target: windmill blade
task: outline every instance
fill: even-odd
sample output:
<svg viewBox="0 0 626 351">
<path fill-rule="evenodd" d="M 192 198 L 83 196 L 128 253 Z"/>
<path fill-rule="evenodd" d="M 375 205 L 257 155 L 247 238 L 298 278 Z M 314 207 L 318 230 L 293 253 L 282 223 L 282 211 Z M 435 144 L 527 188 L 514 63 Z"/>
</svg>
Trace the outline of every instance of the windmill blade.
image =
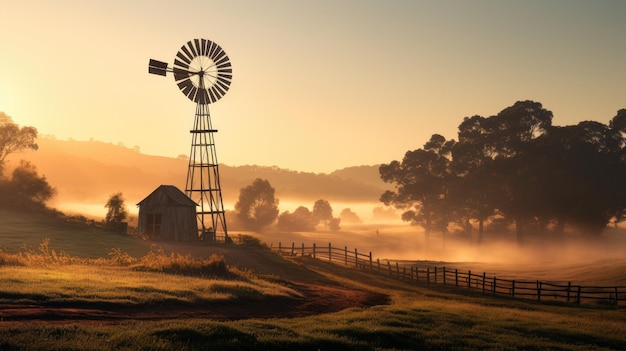
<svg viewBox="0 0 626 351">
<path fill-rule="evenodd" d="M 174 62 L 174 66 L 180 66 L 177 68 L 185 69 L 186 71 L 189 67 L 189 64 L 187 63 L 182 62 L 177 59 L 175 59 Z"/>
<path fill-rule="evenodd" d="M 215 96 L 212 90 L 213 89 L 208 89 L 208 93 L 210 97 L 210 102 L 212 103 L 218 100 L 219 98 Z"/>
<path fill-rule="evenodd" d="M 179 51 L 176 56 L 182 60 L 188 65 L 191 63 L 191 59 L 187 56 L 186 56 L 182 53 Z"/>
<path fill-rule="evenodd" d="M 221 88 L 224 90 L 224 94 L 223 92 L 222 95 L 226 94 L 226 93 L 230 87 L 230 82 L 227 82 L 225 83 L 218 80 L 219 81 L 215 81 L 215 85 L 213 86 Z"/>
<path fill-rule="evenodd" d="M 196 101 L 196 94 L 198 90 L 199 89 L 192 85 L 191 89 L 187 95 L 187 97 L 193 101 Z"/>
<path fill-rule="evenodd" d="M 198 39 L 194 39 L 194 41 L 196 52 L 198 56 L 202 56 L 202 48 L 200 44 L 200 40 Z"/>
<path fill-rule="evenodd" d="M 193 55 L 192 57 L 194 57 L 194 58 L 198 56 L 198 53 L 195 51 L 193 41 L 189 41 L 187 44 L 187 46 L 191 51 Z"/>
<path fill-rule="evenodd" d="M 211 45 L 211 47 L 207 56 L 210 58 L 213 58 L 215 52 L 219 47 L 218 45 L 212 42 Z"/>
<path fill-rule="evenodd" d="M 221 70 L 221 69 L 230 68 L 231 66 L 230 60 L 229 60 L 227 56 L 225 59 L 224 59 L 220 62 L 215 64 L 216 67 Z"/>
<path fill-rule="evenodd" d="M 228 60 L 228 57 L 227 57 L 225 52 L 220 48 L 219 52 L 217 52 L 215 53 L 215 57 L 212 58 L 214 62 L 218 62 L 224 59 Z"/>
<path fill-rule="evenodd" d="M 206 56 L 208 52 L 207 41 L 206 39 L 201 39 L 201 55 Z"/>
<path fill-rule="evenodd" d="M 197 55 L 192 55 L 192 54 L 187 47 L 188 46 L 185 46 L 181 47 L 182 52 L 183 51 L 187 58 L 189 58 L 189 62 L 191 62 L 191 60 Z"/>
<path fill-rule="evenodd" d="M 232 79 L 232 75 L 218 74 L 216 78 L 216 80 L 224 83 L 225 84 L 230 84 L 230 82 Z"/>
<path fill-rule="evenodd" d="M 175 67 L 174 66 L 173 70 L 175 81 L 188 80 L 189 80 L 190 75 L 188 71 Z"/>
<path fill-rule="evenodd" d="M 217 94 L 220 98 L 225 95 L 226 91 L 225 91 L 217 84 L 216 84 L 210 88 L 215 92 L 216 96 Z"/>
<path fill-rule="evenodd" d="M 193 84 L 190 79 L 189 79 L 178 82 L 177 84 L 180 90 L 186 95 L 188 95 L 188 93 L 193 86 Z"/>
</svg>

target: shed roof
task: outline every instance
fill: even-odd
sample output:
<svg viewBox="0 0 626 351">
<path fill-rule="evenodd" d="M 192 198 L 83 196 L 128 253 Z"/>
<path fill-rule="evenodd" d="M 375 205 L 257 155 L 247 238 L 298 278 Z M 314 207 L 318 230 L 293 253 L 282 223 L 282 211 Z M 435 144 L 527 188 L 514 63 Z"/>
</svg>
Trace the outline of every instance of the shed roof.
<svg viewBox="0 0 626 351">
<path fill-rule="evenodd" d="M 189 198 L 189 197 L 176 187 L 172 185 L 161 185 L 156 189 L 149 195 L 138 203 L 137 202 L 137 206 L 140 206 L 150 199 L 152 197 L 160 193 L 164 194 L 171 200 L 173 204 L 177 205 L 186 206 L 192 206 L 194 207 L 198 205 Z"/>
</svg>

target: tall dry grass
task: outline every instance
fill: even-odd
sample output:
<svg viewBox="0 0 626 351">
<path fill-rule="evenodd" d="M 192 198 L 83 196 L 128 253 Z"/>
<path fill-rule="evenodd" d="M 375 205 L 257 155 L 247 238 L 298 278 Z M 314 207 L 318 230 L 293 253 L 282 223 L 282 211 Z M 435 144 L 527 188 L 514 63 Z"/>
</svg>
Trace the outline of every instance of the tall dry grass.
<svg viewBox="0 0 626 351">
<path fill-rule="evenodd" d="M 193 257 L 189 254 L 182 254 L 174 252 L 168 253 L 162 248 L 156 245 L 152 245 L 151 250 L 144 257 L 134 257 L 118 248 L 111 249 L 108 254 L 108 258 L 87 258 L 72 256 L 62 251 L 56 251 L 50 247 L 50 240 L 46 238 L 41 242 L 36 250 L 24 246 L 19 252 L 9 252 L 0 248 L 0 266 L 47 267 L 73 265 L 95 265 L 128 267 L 134 270 L 202 277 L 226 278 L 233 276 L 230 272 L 223 255 L 213 254 L 209 259 Z"/>
</svg>

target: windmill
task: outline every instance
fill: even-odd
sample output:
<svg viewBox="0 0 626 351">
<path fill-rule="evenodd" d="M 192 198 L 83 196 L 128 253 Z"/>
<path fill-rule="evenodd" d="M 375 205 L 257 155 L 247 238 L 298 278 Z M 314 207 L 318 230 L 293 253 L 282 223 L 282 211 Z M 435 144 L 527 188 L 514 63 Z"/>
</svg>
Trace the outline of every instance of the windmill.
<svg viewBox="0 0 626 351">
<path fill-rule="evenodd" d="M 215 147 L 214 134 L 218 132 L 212 125 L 209 110 L 209 104 L 214 103 L 226 94 L 230 86 L 232 78 L 232 68 L 229 58 L 221 47 L 212 41 L 205 39 L 195 39 L 184 44 L 176 55 L 172 69 L 168 67 L 168 63 L 150 59 L 149 64 L 149 73 L 164 76 L 169 72 L 173 74 L 176 83 L 183 94 L 196 104 L 196 110 L 193 128 L 190 132 L 192 136 L 191 146 L 185 190 L 186 195 L 198 205 L 197 212 L 197 218 L 199 225 L 199 239 L 215 239 L 223 234 L 224 240 L 228 240 L 228 236 L 219 175 L 219 169 Z"/>
</svg>

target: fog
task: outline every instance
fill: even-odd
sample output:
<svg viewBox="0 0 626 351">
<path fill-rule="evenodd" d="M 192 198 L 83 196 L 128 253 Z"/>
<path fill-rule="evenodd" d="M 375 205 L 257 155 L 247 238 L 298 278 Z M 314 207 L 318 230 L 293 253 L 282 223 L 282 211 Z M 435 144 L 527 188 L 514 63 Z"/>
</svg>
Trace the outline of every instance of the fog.
<svg viewBox="0 0 626 351">
<path fill-rule="evenodd" d="M 594 270 L 603 269 L 607 266 L 620 267 L 613 280 L 626 285 L 626 226 L 615 228 L 607 228 L 601 237 L 586 237 L 577 233 L 567 233 L 559 238 L 549 238 L 529 233 L 523 246 L 518 246 L 514 233 L 486 233 L 482 244 L 476 244 L 475 235 L 471 239 L 450 235 L 444 240 L 441 235 L 431 234 L 427 241 L 421 228 L 398 222 L 394 223 L 366 223 L 359 225 L 342 225 L 339 232 L 331 232 L 319 226 L 317 232 L 295 233 L 283 233 L 271 232 L 251 233 L 269 245 L 277 246 L 279 242 L 284 246 L 290 247 L 294 242 L 296 249 L 304 243 L 307 247 L 314 243 L 319 247 L 325 247 L 331 242 L 333 247 L 346 248 L 353 253 L 355 248 L 361 253 L 367 254 L 372 253 L 373 260 L 411 261 L 411 264 L 426 264 L 425 261 L 438 262 L 451 268 L 496 272 L 502 277 L 510 276 L 519 279 L 539 279 L 545 276 L 553 278 L 562 276 L 563 280 L 573 279 L 572 275 L 578 275 L 582 269 Z"/>
<path fill-rule="evenodd" d="M 381 204 L 367 203 L 332 202 L 334 216 L 338 216 L 342 209 L 349 208 L 363 220 L 361 224 L 340 223 L 340 231 L 331 231 L 319 224 L 314 232 L 282 232 L 271 226 L 261 233 L 248 232 L 229 228 L 229 234 L 234 237 L 241 235 L 250 235 L 257 238 L 269 246 L 299 247 L 303 244 L 308 247 L 315 243 L 318 247 L 327 247 L 330 242 L 333 247 L 346 248 L 352 253 L 355 249 L 364 254 L 372 253 L 373 259 L 400 261 L 411 265 L 430 264 L 445 265 L 452 269 L 471 270 L 475 272 L 489 272 L 503 278 L 524 279 L 554 279 L 583 281 L 589 284 L 626 284 L 626 225 L 622 224 L 616 228 L 608 226 L 599 238 L 567 230 L 562 236 L 556 237 L 552 234 L 527 233 L 524 246 L 519 246 L 513 230 L 506 233 L 485 233 L 482 244 L 477 243 L 475 230 L 471 238 L 449 233 L 444 239 L 441 234 L 433 233 L 426 240 L 423 228 L 400 221 L 399 216 L 385 219 L 373 216 L 373 209 Z M 97 205 L 75 202 L 57 203 L 54 207 L 68 214 L 80 214 L 99 220 L 106 215 L 105 200 Z M 311 209 L 313 204 L 306 201 L 280 201 L 280 212 L 294 210 L 299 206 L 305 206 Z M 130 224 L 136 223 L 137 209 L 135 202 L 126 201 L 131 218 Z M 606 277 L 613 276 L 610 282 L 594 280 L 599 269 L 609 273 L 600 275 Z"/>
</svg>

